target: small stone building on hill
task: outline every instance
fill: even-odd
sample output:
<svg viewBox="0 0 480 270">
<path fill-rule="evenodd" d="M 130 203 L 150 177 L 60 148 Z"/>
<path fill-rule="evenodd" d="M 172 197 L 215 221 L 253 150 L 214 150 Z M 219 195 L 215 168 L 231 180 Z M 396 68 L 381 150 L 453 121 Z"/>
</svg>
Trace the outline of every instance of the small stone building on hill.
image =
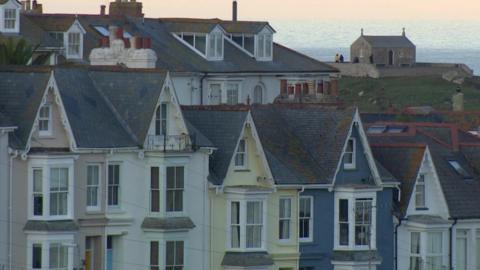
<svg viewBox="0 0 480 270">
<path fill-rule="evenodd" d="M 405 28 L 400 36 L 375 36 L 363 35 L 363 28 L 361 31 L 361 35 L 351 46 L 351 62 L 356 63 L 373 64 L 377 66 L 409 67 L 414 65 L 416 61 L 416 47 L 408 38 L 405 33 Z"/>
</svg>

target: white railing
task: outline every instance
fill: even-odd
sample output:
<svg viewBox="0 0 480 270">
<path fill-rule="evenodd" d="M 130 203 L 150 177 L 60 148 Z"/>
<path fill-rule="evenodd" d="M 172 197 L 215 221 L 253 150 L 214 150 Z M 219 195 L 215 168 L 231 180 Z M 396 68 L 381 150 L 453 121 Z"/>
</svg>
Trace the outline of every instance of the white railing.
<svg viewBox="0 0 480 270">
<path fill-rule="evenodd" d="M 190 137 L 187 135 L 184 134 L 180 135 L 148 135 L 145 145 L 145 149 L 151 151 L 151 150 L 166 151 L 188 151 L 192 150 L 192 143 Z"/>
</svg>

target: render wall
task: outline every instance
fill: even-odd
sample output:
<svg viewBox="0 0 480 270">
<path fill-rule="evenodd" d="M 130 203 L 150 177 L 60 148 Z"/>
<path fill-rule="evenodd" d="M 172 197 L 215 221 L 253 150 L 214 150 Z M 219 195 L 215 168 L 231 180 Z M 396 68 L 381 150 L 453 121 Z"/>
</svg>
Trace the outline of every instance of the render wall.
<svg viewBox="0 0 480 270">
<path fill-rule="evenodd" d="M 10 170 L 9 161 L 10 161 L 8 151 L 8 133 L 0 132 L 0 270 L 3 267 L 7 267 L 8 263 L 8 243 L 9 239 L 8 230 L 8 223 L 7 223 L 9 216 L 8 208 L 9 202 L 9 168 Z"/>
</svg>

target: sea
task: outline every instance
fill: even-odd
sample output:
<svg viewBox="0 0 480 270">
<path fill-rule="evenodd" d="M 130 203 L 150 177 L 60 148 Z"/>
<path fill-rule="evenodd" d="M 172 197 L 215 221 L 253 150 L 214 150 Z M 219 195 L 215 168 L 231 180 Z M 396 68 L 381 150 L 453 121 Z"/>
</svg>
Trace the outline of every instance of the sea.
<svg viewBox="0 0 480 270">
<path fill-rule="evenodd" d="M 400 35 L 404 27 L 407 37 L 417 46 L 417 62 L 452 63 L 464 63 L 474 70 L 475 75 L 480 75 L 480 21 L 459 21 L 411 20 L 407 21 L 367 20 L 332 20 L 321 19 L 317 20 L 272 20 L 271 24 L 277 32 L 275 36 L 275 41 L 297 50 L 305 54 L 322 61 L 334 61 L 335 53 L 343 54 L 346 61 L 349 61 L 349 47 L 360 35 L 362 27 L 365 35 Z"/>
</svg>

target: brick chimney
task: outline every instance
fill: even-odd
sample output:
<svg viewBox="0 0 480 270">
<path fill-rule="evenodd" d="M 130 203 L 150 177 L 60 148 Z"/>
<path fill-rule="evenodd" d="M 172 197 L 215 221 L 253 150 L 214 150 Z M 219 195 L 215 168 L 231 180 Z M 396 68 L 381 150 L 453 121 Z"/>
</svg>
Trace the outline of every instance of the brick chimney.
<svg viewBox="0 0 480 270">
<path fill-rule="evenodd" d="M 105 14 L 106 16 L 106 6 L 105 5 L 101 5 L 100 8 L 100 15 L 104 16 Z"/>
<path fill-rule="evenodd" d="M 120 16 L 125 15 L 137 18 L 140 18 L 144 16 L 142 3 L 135 0 L 115 0 L 115 2 L 111 2 L 109 6 L 109 15 L 112 16 Z"/>
</svg>

